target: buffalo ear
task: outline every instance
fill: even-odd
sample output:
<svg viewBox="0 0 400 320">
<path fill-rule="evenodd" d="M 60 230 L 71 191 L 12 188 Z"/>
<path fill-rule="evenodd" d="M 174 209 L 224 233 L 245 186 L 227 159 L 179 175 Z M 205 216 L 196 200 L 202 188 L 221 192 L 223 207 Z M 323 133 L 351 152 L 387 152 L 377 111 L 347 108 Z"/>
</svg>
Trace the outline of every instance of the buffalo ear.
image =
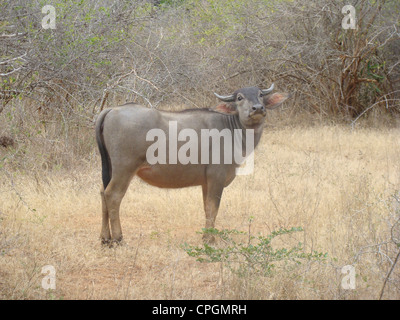
<svg viewBox="0 0 400 320">
<path fill-rule="evenodd" d="M 234 115 L 232 114 L 237 114 L 237 112 L 236 108 L 231 105 L 232 104 L 226 103 L 220 103 L 220 104 L 212 108 L 212 110 L 220 113 Z"/>
<path fill-rule="evenodd" d="M 273 93 L 275 94 L 265 96 L 263 99 L 263 102 L 266 109 L 273 109 L 277 108 L 281 104 L 287 99 L 291 96 L 290 95 L 286 93 Z"/>
</svg>

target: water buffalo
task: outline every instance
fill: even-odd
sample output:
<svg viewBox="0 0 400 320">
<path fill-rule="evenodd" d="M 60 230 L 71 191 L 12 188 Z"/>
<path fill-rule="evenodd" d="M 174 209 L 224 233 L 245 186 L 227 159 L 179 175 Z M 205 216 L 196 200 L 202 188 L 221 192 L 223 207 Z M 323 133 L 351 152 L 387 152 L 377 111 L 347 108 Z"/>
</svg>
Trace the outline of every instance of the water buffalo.
<svg viewBox="0 0 400 320">
<path fill-rule="evenodd" d="M 134 174 L 151 185 L 163 188 L 180 188 L 192 186 L 201 186 L 206 219 L 205 228 L 214 227 L 223 189 L 233 181 L 244 157 L 240 161 L 236 161 L 238 144 L 241 155 L 249 155 L 258 143 L 262 133 L 267 109 L 273 109 L 287 99 L 288 95 L 284 93 L 269 94 L 273 91 L 273 84 L 268 90 L 255 87 L 242 88 L 227 96 L 216 95 L 222 102 L 212 109 L 191 109 L 178 112 L 161 111 L 131 103 L 103 110 L 96 121 L 96 138 L 101 157 L 103 185 L 101 189 L 102 209 L 102 220 L 101 239 L 104 244 L 123 240 L 119 215 L 120 204 Z M 213 238 L 209 236 L 203 240 L 212 242 Z M 224 138 L 224 145 L 220 144 L 220 137 Z M 209 143 L 211 138 L 213 143 Z"/>
</svg>

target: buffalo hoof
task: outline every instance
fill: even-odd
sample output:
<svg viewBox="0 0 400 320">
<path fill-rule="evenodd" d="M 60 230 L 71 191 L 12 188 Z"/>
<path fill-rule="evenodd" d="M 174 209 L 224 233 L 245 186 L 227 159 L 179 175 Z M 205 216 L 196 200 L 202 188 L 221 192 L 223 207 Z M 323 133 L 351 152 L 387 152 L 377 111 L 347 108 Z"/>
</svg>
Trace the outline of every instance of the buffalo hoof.
<svg viewBox="0 0 400 320">
<path fill-rule="evenodd" d="M 202 238 L 204 243 L 207 244 L 215 244 L 216 240 L 215 241 L 215 236 L 208 234 L 204 234 Z"/>
<path fill-rule="evenodd" d="M 123 244 L 122 237 L 118 239 L 101 239 L 101 242 L 102 246 L 111 248 L 116 247 L 117 247 Z"/>
</svg>

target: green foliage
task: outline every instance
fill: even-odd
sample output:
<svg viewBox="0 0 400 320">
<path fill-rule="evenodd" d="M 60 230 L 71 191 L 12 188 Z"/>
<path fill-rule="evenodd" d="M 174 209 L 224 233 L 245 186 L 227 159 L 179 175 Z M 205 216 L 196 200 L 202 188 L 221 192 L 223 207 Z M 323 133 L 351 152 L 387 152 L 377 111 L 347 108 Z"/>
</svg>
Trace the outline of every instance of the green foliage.
<svg viewBox="0 0 400 320">
<path fill-rule="evenodd" d="M 205 235 L 215 236 L 222 243 L 222 247 L 216 247 L 205 243 L 203 246 L 194 246 L 184 243 L 183 248 L 189 256 L 194 257 L 200 262 L 214 263 L 219 262 L 226 264 L 233 273 L 239 276 L 252 275 L 270 276 L 278 266 L 280 266 L 291 269 L 301 264 L 305 261 L 324 261 L 327 257 L 327 253 L 315 252 L 309 253 L 305 253 L 301 241 L 289 248 L 285 247 L 275 248 L 272 241 L 283 236 L 303 231 L 302 227 L 294 227 L 290 229 L 279 229 L 266 236 L 253 236 L 244 232 L 233 230 L 203 229 L 202 233 Z"/>
<path fill-rule="evenodd" d="M 122 94 L 140 103 L 151 101 L 153 105 L 194 101 L 194 105 L 208 107 L 215 102 L 211 93 L 216 89 L 228 92 L 241 86 L 266 85 L 275 80 L 281 91 L 296 92 L 296 99 L 303 102 L 300 111 L 319 112 L 321 116 L 344 115 L 355 116 L 380 99 L 385 110 L 396 108 L 397 96 L 388 93 L 398 91 L 398 60 L 397 29 L 400 6 L 398 1 L 388 0 L 378 9 L 366 0 L 359 1 L 356 10 L 359 31 L 344 30 L 339 26 L 342 18 L 341 9 L 346 1 L 262 0 L 182 0 L 126 1 L 53 0 L 49 2 L 44 0 L 0 2 L 0 30 L 2 45 L 0 51 L 0 73 L 14 77 L 0 83 L 0 92 L 5 99 L 4 106 L 19 96 L 28 96 L 42 102 L 42 108 L 64 105 L 61 111 L 65 119 L 77 105 L 83 105 L 86 111 L 97 112 L 100 104 L 102 109 L 112 99 Z M 39 9 L 48 4 L 54 6 L 56 13 L 56 29 L 43 29 L 41 25 L 43 14 Z"/>
<path fill-rule="evenodd" d="M 186 3 L 187 8 L 190 8 L 190 14 L 189 16 L 192 28 L 191 31 L 197 40 L 197 44 L 205 46 L 225 46 L 228 40 L 232 41 L 236 38 L 241 36 L 240 30 L 245 29 L 246 19 L 246 9 L 248 4 L 242 1 L 234 0 L 225 0 L 221 1 L 213 0 L 203 1 L 197 0 L 193 0 Z M 256 1 L 252 5 L 256 5 Z"/>
</svg>

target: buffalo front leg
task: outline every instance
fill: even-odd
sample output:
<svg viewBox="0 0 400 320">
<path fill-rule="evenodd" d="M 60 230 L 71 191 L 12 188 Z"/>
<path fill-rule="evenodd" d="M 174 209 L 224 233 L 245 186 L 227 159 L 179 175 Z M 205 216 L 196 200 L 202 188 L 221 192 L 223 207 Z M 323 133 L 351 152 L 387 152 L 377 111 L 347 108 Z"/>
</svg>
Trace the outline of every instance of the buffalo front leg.
<svg viewBox="0 0 400 320">
<path fill-rule="evenodd" d="M 219 183 L 211 181 L 207 181 L 207 184 L 202 186 L 203 196 L 203 201 L 205 214 L 206 218 L 205 229 L 214 228 L 215 222 L 219 207 L 224 186 Z M 212 235 L 207 233 L 203 235 L 203 241 L 207 243 L 214 243 L 216 238 Z"/>
</svg>

